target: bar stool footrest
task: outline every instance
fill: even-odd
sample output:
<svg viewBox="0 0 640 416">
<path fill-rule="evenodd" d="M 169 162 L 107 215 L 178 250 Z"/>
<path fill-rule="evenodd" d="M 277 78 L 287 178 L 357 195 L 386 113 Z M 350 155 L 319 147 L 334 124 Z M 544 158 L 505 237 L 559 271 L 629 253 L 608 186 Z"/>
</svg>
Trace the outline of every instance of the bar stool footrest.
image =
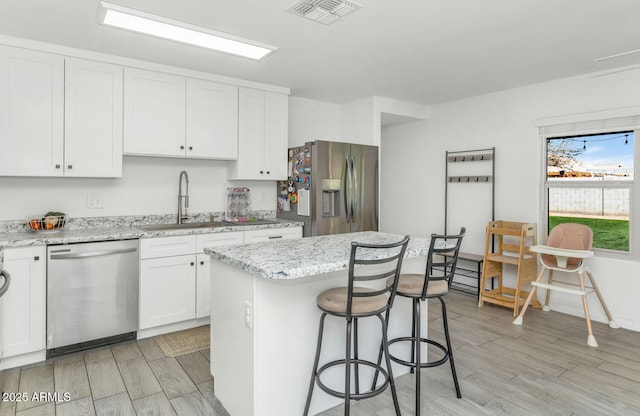
<svg viewBox="0 0 640 416">
<path fill-rule="evenodd" d="M 395 356 L 390 352 L 389 354 L 391 360 L 397 363 L 414 369 L 418 366 L 421 368 L 426 368 L 435 367 L 441 365 L 445 363 L 449 360 L 450 355 L 448 349 L 442 344 L 436 341 L 430 339 L 424 338 L 420 338 L 420 342 L 429 344 L 438 348 L 444 353 L 444 356 L 438 360 L 431 361 L 425 362 L 421 362 L 417 364 L 413 362 L 403 360 Z M 393 343 L 401 342 L 415 342 L 415 338 L 407 336 L 409 337 L 402 337 L 391 339 L 388 343 L 390 347 Z"/>
<path fill-rule="evenodd" d="M 384 381 L 379 387 L 364 393 L 350 393 L 350 399 L 357 400 L 366 399 L 377 395 L 383 392 L 390 385 L 389 380 L 389 375 L 387 370 L 373 362 L 367 360 L 357 359 L 351 359 L 350 361 L 352 365 L 363 365 L 371 368 L 381 373 Z M 346 366 L 346 360 L 344 359 L 330 361 L 319 368 L 316 373 L 316 384 L 326 393 L 335 397 L 345 399 L 345 392 L 335 390 L 328 387 L 322 382 L 320 377 L 323 372 L 328 369 L 339 365 Z"/>
</svg>

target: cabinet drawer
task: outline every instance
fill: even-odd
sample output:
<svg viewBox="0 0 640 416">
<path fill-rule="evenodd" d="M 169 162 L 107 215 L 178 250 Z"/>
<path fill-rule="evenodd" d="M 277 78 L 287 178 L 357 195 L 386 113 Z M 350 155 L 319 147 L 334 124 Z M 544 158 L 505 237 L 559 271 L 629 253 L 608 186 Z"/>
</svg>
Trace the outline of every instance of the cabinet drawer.
<svg viewBox="0 0 640 416">
<path fill-rule="evenodd" d="M 195 236 L 177 236 L 175 237 L 162 237 L 142 239 L 140 241 L 140 258 L 145 259 L 163 257 L 168 257 L 196 253 L 196 240 Z"/>
<path fill-rule="evenodd" d="M 259 230 L 245 231 L 245 237 L 244 242 L 248 244 L 251 243 L 268 241 L 286 239 L 294 239 L 302 237 L 302 227 L 294 227 L 292 228 L 287 228 L 271 229 Z"/>
<path fill-rule="evenodd" d="M 196 243 L 197 253 L 203 253 L 205 247 L 218 247 L 227 245 L 242 244 L 244 241 L 244 232 L 226 232 L 222 233 L 208 234 L 196 235 Z"/>
</svg>

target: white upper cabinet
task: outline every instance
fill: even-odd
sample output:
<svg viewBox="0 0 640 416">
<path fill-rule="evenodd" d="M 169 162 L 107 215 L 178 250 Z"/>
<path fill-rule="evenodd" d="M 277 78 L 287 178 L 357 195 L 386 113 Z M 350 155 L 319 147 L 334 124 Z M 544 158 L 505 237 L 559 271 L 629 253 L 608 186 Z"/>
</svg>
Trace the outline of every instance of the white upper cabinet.
<svg viewBox="0 0 640 416">
<path fill-rule="evenodd" d="M 78 59 L 13 47 L 0 46 L 0 175 L 17 176 L 121 177 L 122 173 L 122 67 L 93 61 Z"/>
<path fill-rule="evenodd" d="M 19 48 L 0 45 L 0 175 L 11 176 L 63 176 L 63 150 L 64 60 L 62 56 Z"/>
<path fill-rule="evenodd" d="M 131 154 L 165 156 L 179 156 L 185 154 L 185 95 L 186 81 L 184 77 L 163 73 L 129 68 L 125 68 L 124 117 L 124 154 Z"/>
<path fill-rule="evenodd" d="M 189 77 L 173 73 L 167 73 L 60 55 L 17 47 L 0 45 L 0 176 L 122 177 L 122 154 L 148 156 L 233 160 L 230 170 L 231 179 L 254 179 L 273 180 L 286 179 L 286 155 L 288 140 L 288 95 Z"/>
<path fill-rule="evenodd" d="M 65 176 L 92 177 L 122 177 L 123 69 L 119 66 L 94 61 L 66 58 L 65 63 L 65 148 L 64 168 Z"/>
<path fill-rule="evenodd" d="M 288 142 L 288 96 L 284 94 L 269 93 L 265 93 L 265 144 L 266 148 L 265 157 L 265 167 L 269 171 L 270 179 L 283 180 L 287 180 Z"/>
<path fill-rule="evenodd" d="M 238 105 L 238 88 L 234 86 L 169 74 L 130 68 L 125 68 L 124 129 L 124 153 L 137 155 L 226 159 L 235 159 L 237 155 Z"/>
<path fill-rule="evenodd" d="M 202 158 L 237 159 L 238 147 L 238 87 L 204 80 L 188 78 L 186 96 L 186 156 Z"/>
<path fill-rule="evenodd" d="M 287 175 L 288 111 L 288 95 L 246 88 L 239 88 L 239 95 L 238 161 L 231 167 L 230 179 L 259 180 L 285 180 Z"/>
</svg>

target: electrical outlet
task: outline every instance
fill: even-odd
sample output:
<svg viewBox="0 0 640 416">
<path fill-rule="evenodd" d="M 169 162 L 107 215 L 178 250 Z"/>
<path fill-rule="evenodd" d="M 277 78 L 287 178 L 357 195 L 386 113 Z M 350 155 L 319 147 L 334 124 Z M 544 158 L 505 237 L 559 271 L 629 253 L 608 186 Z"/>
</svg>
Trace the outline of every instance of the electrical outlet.
<svg viewBox="0 0 640 416">
<path fill-rule="evenodd" d="M 86 201 L 87 208 L 92 209 L 99 209 L 103 208 L 103 199 L 101 195 L 89 194 L 91 195 L 87 195 L 87 203 Z"/>
<path fill-rule="evenodd" d="M 250 302 L 246 301 L 244 303 L 244 316 L 245 326 L 251 329 L 253 325 L 253 323 L 252 304 Z"/>
</svg>

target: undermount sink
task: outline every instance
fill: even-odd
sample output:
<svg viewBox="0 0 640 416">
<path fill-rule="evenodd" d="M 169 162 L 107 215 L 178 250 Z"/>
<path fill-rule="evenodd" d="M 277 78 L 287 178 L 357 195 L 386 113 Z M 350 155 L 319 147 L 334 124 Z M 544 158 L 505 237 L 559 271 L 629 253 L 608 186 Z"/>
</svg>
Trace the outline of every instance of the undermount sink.
<svg viewBox="0 0 640 416">
<path fill-rule="evenodd" d="M 153 231 L 176 230 L 187 229 L 210 228 L 227 226 L 221 222 L 217 221 L 212 221 L 210 222 L 184 223 L 180 224 L 158 224 L 140 225 L 135 227 L 139 229 L 145 231 Z"/>
<path fill-rule="evenodd" d="M 240 226 L 263 225 L 264 224 L 275 224 L 278 222 L 274 220 L 256 219 L 251 221 L 238 222 L 223 220 L 222 223 L 223 225 Z"/>
</svg>

